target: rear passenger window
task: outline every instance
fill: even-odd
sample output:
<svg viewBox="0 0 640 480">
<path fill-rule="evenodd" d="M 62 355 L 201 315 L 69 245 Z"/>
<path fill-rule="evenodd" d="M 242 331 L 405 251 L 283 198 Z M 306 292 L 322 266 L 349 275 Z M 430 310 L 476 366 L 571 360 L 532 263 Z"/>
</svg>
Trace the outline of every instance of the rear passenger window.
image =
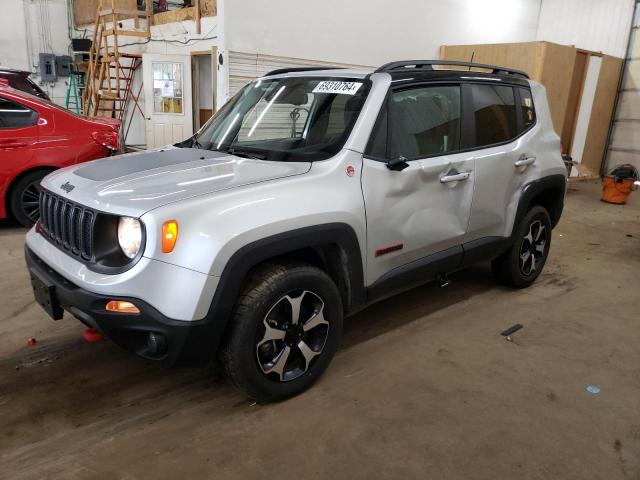
<svg viewBox="0 0 640 480">
<path fill-rule="evenodd" d="M 35 124 L 37 119 L 37 113 L 29 108 L 2 98 L 0 98 L 0 128 L 17 128 L 29 126 Z"/>
<path fill-rule="evenodd" d="M 477 147 L 495 144 L 509 141 L 517 136 L 517 125 L 514 92 L 512 87 L 491 85 L 472 85 L 473 99 L 473 110 L 475 118 L 476 142 Z"/>
<path fill-rule="evenodd" d="M 531 91 L 527 89 L 523 88 L 519 88 L 520 102 L 521 106 L 520 109 L 520 113 L 522 117 L 522 121 L 523 131 L 525 131 L 535 124 L 535 120 L 536 120 Z"/>
<path fill-rule="evenodd" d="M 387 154 L 389 158 L 403 157 L 410 159 L 453 152 L 460 149 L 461 98 L 459 86 L 427 86 L 392 92 L 385 112 L 376 126 L 371 143 L 372 154 L 381 152 L 383 146 L 382 142 L 388 137 Z M 388 122 L 383 122 L 385 116 Z"/>
</svg>

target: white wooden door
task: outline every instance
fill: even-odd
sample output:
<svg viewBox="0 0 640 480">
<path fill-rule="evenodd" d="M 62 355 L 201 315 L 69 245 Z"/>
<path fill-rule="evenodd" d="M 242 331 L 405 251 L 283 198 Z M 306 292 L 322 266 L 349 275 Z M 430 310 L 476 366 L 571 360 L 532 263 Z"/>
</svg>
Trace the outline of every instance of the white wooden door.
<svg viewBox="0 0 640 480">
<path fill-rule="evenodd" d="M 147 148 L 155 148 L 169 145 L 184 140 L 193 134 L 191 60 L 190 55 L 159 54 L 145 53 L 143 57 Z"/>
</svg>

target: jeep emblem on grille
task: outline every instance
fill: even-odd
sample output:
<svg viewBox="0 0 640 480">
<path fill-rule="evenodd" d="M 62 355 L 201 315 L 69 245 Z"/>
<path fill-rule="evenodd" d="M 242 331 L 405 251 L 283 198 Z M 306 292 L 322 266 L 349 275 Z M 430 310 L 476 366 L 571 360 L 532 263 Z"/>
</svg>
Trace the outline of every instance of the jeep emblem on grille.
<svg viewBox="0 0 640 480">
<path fill-rule="evenodd" d="M 70 181 L 67 181 L 67 182 L 61 185 L 60 188 L 66 192 L 67 193 L 69 193 L 76 187 L 68 182 Z"/>
</svg>

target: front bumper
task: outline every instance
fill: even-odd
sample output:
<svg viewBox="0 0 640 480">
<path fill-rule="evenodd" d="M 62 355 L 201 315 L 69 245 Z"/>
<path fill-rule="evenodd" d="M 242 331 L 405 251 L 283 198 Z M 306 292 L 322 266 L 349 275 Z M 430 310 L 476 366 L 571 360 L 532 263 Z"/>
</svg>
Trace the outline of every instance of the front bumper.
<svg viewBox="0 0 640 480">
<path fill-rule="evenodd" d="M 51 268 L 29 248 L 25 247 L 26 262 L 31 276 L 36 278 L 32 283 L 45 285 L 50 289 L 53 305 L 51 309 L 55 312 L 67 311 L 86 325 L 96 329 L 119 346 L 144 358 L 160 362 L 166 365 L 187 364 L 205 364 L 211 361 L 222 334 L 222 328 L 217 327 L 211 315 L 197 321 L 182 321 L 169 318 L 147 303 L 137 298 L 118 296 L 108 296 L 87 291 L 71 283 Z M 109 312 L 104 309 L 108 300 L 121 300 L 131 302 L 139 308 L 141 314 L 129 314 Z"/>
</svg>

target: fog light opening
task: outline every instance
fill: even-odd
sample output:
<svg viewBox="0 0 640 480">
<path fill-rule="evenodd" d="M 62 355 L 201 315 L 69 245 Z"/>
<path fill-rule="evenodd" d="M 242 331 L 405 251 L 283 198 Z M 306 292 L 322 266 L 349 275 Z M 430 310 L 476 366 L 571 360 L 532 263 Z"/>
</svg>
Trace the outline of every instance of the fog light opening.
<svg viewBox="0 0 640 480">
<path fill-rule="evenodd" d="M 106 303 L 105 309 L 111 312 L 133 314 L 139 314 L 140 310 L 132 303 L 127 301 L 113 300 Z"/>
<path fill-rule="evenodd" d="M 149 353 L 155 356 L 159 356 L 164 355 L 167 351 L 167 345 L 166 338 L 164 335 L 154 332 L 149 332 L 147 339 L 147 346 Z"/>
</svg>

